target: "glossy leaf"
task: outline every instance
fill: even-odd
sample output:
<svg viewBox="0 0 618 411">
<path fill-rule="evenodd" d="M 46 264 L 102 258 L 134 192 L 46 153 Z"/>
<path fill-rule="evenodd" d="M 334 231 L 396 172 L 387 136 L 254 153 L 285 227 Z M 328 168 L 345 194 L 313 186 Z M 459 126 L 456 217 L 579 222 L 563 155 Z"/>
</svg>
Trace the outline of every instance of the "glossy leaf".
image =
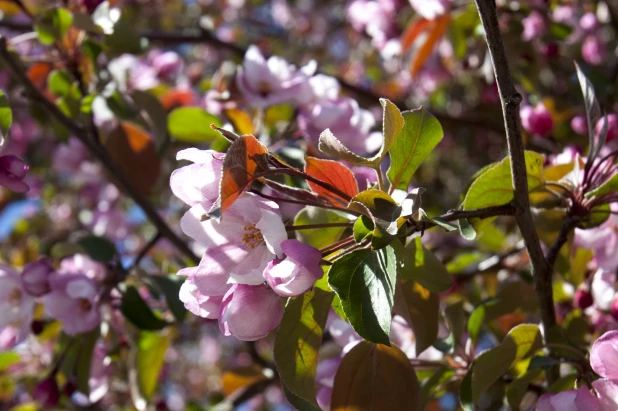
<svg viewBox="0 0 618 411">
<path fill-rule="evenodd" d="M 311 176 L 321 181 L 329 184 L 352 197 L 358 194 L 358 187 L 357 182 L 351 170 L 344 165 L 336 161 L 321 159 L 313 157 L 306 157 L 305 172 Z M 323 187 L 311 181 L 307 182 L 312 191 L 324 197 L 328 198 L 333 205 L 341 207 L 347 205 L 348 201 L 345 199 Z"/>
<path fill-rule="evenodd" d="M 471 383 L 472 389 L 472 399 L 475 404 L 478 401 L 483 393 L 495 382 L 508 372 L 515 362 L 528 357 L 532 355 L 542 347 L 542 336 L 538 326 L 531 324 L 523 324 L 515 327 L 509 332 L 500 345 L 484 352 L 477 356 L 473 363 Z"/>
<path fill-rule="evenodd" d="M 318 352 L 321 344 L 326 321 L 334 294 L 315 287 L 310 291 L 298 297 L 289 299 L 284 311 L 283 317 L 277 333 L 274 348 L 274 357 L 278 372 L 282 382 L 292 393 L 311 403 L 316 405 L 315 375 L 318 358 Z"/>
<path fill-rule="evenodd" d="M 395 346 L 388 346 L 361 341 L 348 352 L 343 359 L 338 369 L 335 379 L 331 404 L 331 411 L 393 410 L 408 411 L 419 410 L 420 387 L 415 372 L 405 354 Z"/>
<path fill-rule="evenodd" d="M 415 110 L 403 112 L 404 125 L 389 151 L 391 160 L 391 164 L 387 172 L 388 179 L 391 183 L 391 191 L 396 188 L 407 191 L 411 179 L 414 173 L 435 147 L 441 140 L 443 136 L 443 131 L 441 126 L 437 119 L 422 107 Z"/>
<path fill-rule="evenodd" d="M 469 189 L 463 202 L 463 209 L 469 210 L 506 204 L 513 199 L 513 190 L 511 172 L 510 158 L 508 157 L 488 169 L 474 180 Z M 531 191 L 544 184 L 543 171 L 543 156 L 538 153 L 530 151 L 525 151 L 525 158 L 529 190 Z"/>
<path fill-rule="evenodd" d="M 131 286 L 128 286 L 122 297 L 120 309 L 123 315 L 138 328 L 142 330 L 159 330 L 167 326 L 169 324 L 164 320 L 155 315 L 151 309 L 141 296 L 135 287 Z"/>
<path fill-rule="evenodd" d="M 219 127 L 222 125 L 221 121 L 215 116 L 206 112 L 204 109 L 197 107 L 182 107 L 174 110 L 168 115 L 168 129 L 171 136 L 178 140 L 189 143 L 200 143 L 213 141 L 219 134 L 216 130 L 210 127 L 213 124 Z"/>
<path fill-rule="evenodd" d="M 2 90 L 0 90 L 0 133 L 1 131 L 0 140 L 0 145 L 2 145 L 7 137 L 10 128 L 12 124 L 13 117 L 12 112 L 6 93 Z"/>
<path fill-rule="evenodd" d="M 235 140 L 228 150 L 224 160 L 220 185 L 220 207 L 222 213 L 231 206 L 234 202 L 251 184 L 255 178 L 255 174 L 267 170 L 268 166 L 268 149 L 258 141 L 254 136 L 248 135 L 244 135 Z"/>
<path fill-rule="evenodd" d="M 104 263 L 111 262 L 115 258 L 117 254 L 115 246 L 108 240 L 102 237 L 92 236 L 87 236 L 78 241 L 78 244 L 91 259 Z"/>
<path fill-rule="evenodd" d="M 57 41 L 60 41 L 70 28 L 73 23 L 73 16 L 68 10 L 61 8 L 54 8 L 45 12 L 45 13 L 34 26 L 34 28 L 42 44 L 49 45 Z"/>
<path fill-rule="evenodd" d="M 358 334 L 369 341 L 390 345 L 389 337 L 394 299 L 396 268 L 396 259 L 394 251 L 390 246 L 378 251 L 363 249 L 354 251 L 336 260 L 328 272 L 328 282 L 330 286 L 340 298 L 345 315 Z"/>
<path fill-rule="evenodd" d="M 415 281 L 428 290 L 436 293 L 448 291 L 453 285 L 451 276 L 442 263 L 433 253 L 425 248 L 422 244 L 421 237 L 415 237 L 404 247 L 396 242 L 393 243 L 398 256 L 398 276 L 406 281 Z"/>
</svg>

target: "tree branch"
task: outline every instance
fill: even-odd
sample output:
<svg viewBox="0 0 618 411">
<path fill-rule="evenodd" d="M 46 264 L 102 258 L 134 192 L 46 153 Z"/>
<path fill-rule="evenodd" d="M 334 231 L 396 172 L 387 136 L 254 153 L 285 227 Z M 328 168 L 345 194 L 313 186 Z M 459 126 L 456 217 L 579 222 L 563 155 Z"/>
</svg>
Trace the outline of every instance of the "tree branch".
<svg viewBox="0 0 618 411">
<path fill-rule="evenodd" d="M 520 120 L 519 105 L 523 97 L 516 91 L 512 80 L 498 21 L 495 0 L 475 0 L 484 28 L 500 96 L 505 123 L 508 150 L 511 163 L 512 180 L 514 192 L 514 204 L 517 210 L 516 220 L 528 252 L 535 284 L 535 288 L 539 301 L 542 323 L 545 333 L 556 324 L 552 285 L 552 268 L 547 263 L 543 254 L 530 209 L 526 166 Z"/>
<path fill-rule="evenodd" d="M 112 177 L 112 182 L 122 191 L 129 195 L 144 212 L 152 224 L 157 228 L 158 232 L 172 242 L 176 248 L 195 263 L 199 263 L 200 259 L 191 250 L 188 246 L 167 224 L 157 212 L 148 199 L 135 189 L 118 167 L 116 163 L 106 150 L 95 143 L 89 131 L 69 118 L 52 102 L 46 98 L 27 76 L 25 71 L 8 49 L 5 37 L 0 37 L 0 58 L 6 65 L 12 76 L 24 86 L 29 96 L 42 106 L 46 111 L 85 145 L 89 150 L 102 164 Z"/>
</svg>

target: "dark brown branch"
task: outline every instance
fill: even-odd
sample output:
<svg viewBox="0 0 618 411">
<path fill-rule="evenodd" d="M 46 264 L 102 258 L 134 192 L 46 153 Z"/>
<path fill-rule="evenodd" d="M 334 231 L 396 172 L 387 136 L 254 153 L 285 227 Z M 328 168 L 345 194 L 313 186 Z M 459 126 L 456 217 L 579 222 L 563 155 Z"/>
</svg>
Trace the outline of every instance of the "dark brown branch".
<svg viewBox="0 0 618 411">
<path fill-rule="evenodd" d="M 7 48 L 7 43 L 5 37 L 0 37 L 0 58 L 5 64 L 7 69 L 11 72 L 12 76 L 24 86 L 29 96 L 85 145 L 89 150 L 102 164 L 112 177 L 114 184 L 122 191 L 129 195 L 144 212 L 150 221 L 162 235 L 172 242 L 176 248 L 195 263 L 199 263 L 200 259 L 191 250 L 188 246 L 167 224 L 157 212 L 147 198 L 134 188 L 127 178 L 120 170 L 116 163 L 102 147 L 95 143 L 88 129 L 70 119 L 52 102 L 45 97 L 26 75 L 26 71 L 21 66 L 18 61 Z"/>
<path fill-rule="evenodd" d="M 512 80 L 498 21 L 495 0 L 475 0 L 484 28 L 500 96 L 505 123 L 507 141 L 510 160 L 514 193 L 514 204 L 517 210 L 516 220 L 528 252 L 535 283 L 535 288 L 539 301 L 542 324 L 546 332 L 556 324 L 556 320 L 552 286 L 552 269 L 545 259 L 532 217 L 529 201 L 528 192 L 527 174 L 520 120 L 519 107 L 522 97 L 515 88 Z"/>
<path fill-rule="evenodd" d="M 558 236 L 551 248 L 548 251 L 546 255 L 546 260 L 549 267 L 553 268 L 559 253 L 562 248 L 568 241 L 568 237 L 571 231 L 577 226 L 578 220 L 571 216 L 567 215 L 564 220 Z"/>
</svg>

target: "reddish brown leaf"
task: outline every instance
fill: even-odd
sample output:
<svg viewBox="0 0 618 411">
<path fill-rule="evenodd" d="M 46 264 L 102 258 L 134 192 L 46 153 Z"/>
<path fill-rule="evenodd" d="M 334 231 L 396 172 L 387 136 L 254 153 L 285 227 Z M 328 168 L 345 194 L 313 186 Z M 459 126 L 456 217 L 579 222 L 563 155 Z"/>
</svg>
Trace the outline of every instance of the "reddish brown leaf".
<svg viewBox="0 0 618 411">
<path fill-rule="evenodd" d="M 38 87 L 42 89 L 46 86 L 47 78 L 49 74 L 53 69 L 53 65 L 49 63 L 45 63 L 39 62 L 31 65 L 28 69 L 27 75 L 30 80 Z"/>
<path fill-rule="evenodd" d="M 403 53 L 409 49 L 419 35 L 429 26 L 432 21 L 422 18 L 418 20 L 411 20 L 403 33 L 400 38 Z"/>
<path fill-rule="evenodd" d="M 263 145 L 252 135 L 243 135 L 234 141 L 229 148 L 225 157 L 222 174 L 220 190 L 220 207 L 222 213 L 231 206 L 238 197 L 248 188 L 255 178 L 255 174 L 267 170 L 268 166 L 268 149 Z"/>
<path fill-rule="evenodd" d="M 105 147 L 134 187 L 144 195 L 148 195 L 159 177 L 161 166 L 161 160 L 157 153 L 154 140 L 150 134 L 133 124 L 127 122 L 123 122 L 110 133 L 105 141 Z"/>
<path fill-rule="evenodd" d="M 432 53 L 435 47 L 446 31 L 451 20 L 450 15 L 446 14 L 435 19 L 426 40 L 412 61 L 411 68 L 411 75 L 414 77 L 422 67 Z"/>
<path fill-rule="evenodd" d="M 306 157 L 305 172 L 311 176 L 317 179 L 333 186 L 352 197 L 358 194 L 358 187 L 357 182 L 352 171 L 342 164 L 336 161 L 321 159 L 313 157 Z M 328 198 L 331 203 L 336 206 L 347 206 L 348 201 L 314 182 L 308 181 L 311 190 L 324 197 Z"/>
<path fill-rule="evenodd" d="M 335 378 L 331 403 L 331 411 L 391 410 L 414 411 L 419 410 L 419 393 L 420 389 L 418 380 L 409 360 L 403 352 L 395 346 L 388 346 L 361 341 L 343 358 Z"/>
</svg>

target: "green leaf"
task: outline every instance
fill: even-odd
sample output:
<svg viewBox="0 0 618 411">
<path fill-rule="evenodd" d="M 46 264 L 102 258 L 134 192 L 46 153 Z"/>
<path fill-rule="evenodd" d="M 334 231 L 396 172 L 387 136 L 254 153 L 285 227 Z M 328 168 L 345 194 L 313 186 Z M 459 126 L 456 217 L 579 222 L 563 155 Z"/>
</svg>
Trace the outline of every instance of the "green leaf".
<svg viewBox="0 0 618 411">
<path fill-rule="evenodd" d="M 0 133 L 1 131 L 0 140 L 0 144 L 3 144 L 4 140 L 8 135 L 9 130 L 12 124 L 13 117 L 12 112 L 6 93 L 0 89 Z"/>
<path fill-rule="evenodd" d="M 467 240 L 473 240 L 475 239 L 477 234 L 474 228 L 467 219 L 463 218 L 465 219 L 459 219 L 458 221 L 458 225 L 459 231 L 462 237 Z"/>
<path fill-rule="evenodd" d="M 153 275 L 146 278 L 157 284 L 158 289 L 164 294 L 167 305 L 174 317 L 178 322 L 182 323 L 186 317 L 187 311 L 183 303 L 179 298 L 180 289 L 185 279 L 176 275 L 162 276 Z"/>
<path fill-rule="evenodd" d="M 71 86 L 73 82 L 67 70 L 61 69 L 56 69 L 51 72 L 48 77 L 48 86 L 50 90 L 55 96 L 60 97 L 65 97 L 70 94 Z"/>
<path fill-rule="evenodd" d="M 168 129 L 171 136 L 180 141 L 192 143 L 209 142 L 214 140 L 219 134 L 216 130 L 213 130 L 209 125 L 214 124 L 219 127 L 223 124 L 217 117 L 208 113 L 204 110 L 198 107 L 183 107 L 173 110 L 168 117 Z"/>
<path fill-rule="evenodd" d="M 365 214 L 369 214 L 374 224 L 372 247 L 376 249 L 384 247 L 391 243 L 397 234 L 399 229 L 405 222 L 405 217 L 401 217 L 402 209 L 391 196 L 381 190 L 370 189 L 362 192 L 353 197 L 350 203 L 349 208 Z"/>
<path fill-rule="evenodd" d="M 0 372 L 4 371 L 6 369 L 12 365 L 18 363 L 20 360 L 20 356 L 17 352 L 11 351 L 3 351 L 5 352 L 0 352 Z"/>
<path fill-rule="evenodd" d="M 606 194 L 614 193 L 618 191 L 618 174 L 615 174 L 608 180 L 593 190 L 584 195 L 588 198 L 593 196 L 600 197 Z"/>
<path fill-rule="evenodd" d="M 94 22 L 92 18 L 89 14 L 77 11 L 73 13 L 73 25 L 77 28 L 90 33 L 103 33 L 102 29 L 97 25 Z"/>
<path fill-rule="evenodd" d="M 391 189 L 397 188 L 406 191 L 414 173 L 435 147 L 441 140 L 443 136 L 443 131 L 441 126 L 437 119 L 422 107 L 415 110 L 403 112 L 404 125 L 399 134 L 390 148 L 389 153 L 390 153 L 391 165 L 387 172 L 388 178 L 392 185 Z"/>
<path fill-rule="evenodd" d="M 108 54 L 116 56 L 127 53 L 132 54 L 138 54 L 141 50 L 141 40 L 135 29 L 130 25 L 121 21 L 119 21 L 114 24 L 113 31 L 111 34 L 105 36 L 104 41 L 104 45 L 108 50 Z"/>
<path fill-rule="evenodd" d="M 315 375 L 318 358 L 318 352 L 321 345 L 325 324 L 334 294 L 315 287 L 312 290 L 302 295 L 288 300 L 281 323 L 277 332 L 274 348 L 274 358 L 281 381 L 293 394 L 311 403 L 316 406 Z"/>
<path fill-rule="evenodd" d="M 468 210 L 488 207 L 502 205 L 510 202 L 513 198 L 510 158 L 508 157 L 500 162 L 488 168 L 471 184 L 463 202 L 463 209 Z M 529 192 L 544 184 L 543 173 L 543 155 L 530 151 L 525 151 L 525 157 L 528 180 Z"/>
<path fill-rule="evenodd" d="M 512 328 L 499 346 L 483 352 L 477 356 L 473 363 L 472 380 L 472 395 L 473 403 L 477 402 L 485 391 L 508 371 L 514 363 L 532 355 L 542 347 L 542 336 L 538 326 L 531 324 L 522 324 Z"/>
<path fill-rule="evenodd" d="M 461 344 L 461 337 L 466 328 L 466 312 L 463 305 L 463 301 L 459 301 L 446 307 L 444 311 L 444 316 L 448 324 L 451 334 L 452 334 L 454 343 L 456 346 Z"/>
<path fill-rule="evenodd" d="M 80 336 L 78 352 L 75 363 L 75 371 L 77 383 L 77 387 L 80 392 L 86 395 L 89 395 L 90 391 L 89 381 L 90 377 L 94 348 L 95 350 L 96 343 L 100 336 L 100 327 L 98 327 L 93 330 Z"/>
<path fill-rule="evenodd" d="M 533 371 L 529 371 L 515 379 L 508 385 L 506 393 L 506 397 L 509 404 L 513 410 L 519 410 L 521 402 L 528 389 L 529 384 L 536 378 L 541 374 L 537 369 Z"/>
<path fill-rule="evenodd" d="M 378 251 L 363 249 L 354 251 L 336 260 L 328 274 L 328 282 L 331 287 L 340 298 L 344 312 L 354 329 L 366 340 L 389 345 L 389 337 L 394 299 L 396 268 L 396 257 L 392 247 L 387 247 Z"/>
<path fill-rule="evenodd" d="M 379 167 L 382 160 L 386 155 L 399 134 L 404 125 L 404 120 L 400 111 L 397 106 L 387 99 L 381 98 L 380 103 L 383 108 L 383 140 L 382 145 L 378 153 L 369 160 L 373 162 L 374 168 Z"/>
<path fill-rule="evenodd" d="M 89 257 L 98 262 L 110 262 L 116 257 L 116 248 L 110 241 L 102 237 L 94 236 L 87 236 L 78 241 L 78 245 L 84 250 Z"/>
<path fill-rule="evenodd" d="M 149 306 L 143 299 L 135 287 L 129 285 L 122 297 L 120 310 L 126 318 L 138 328 L 142 330 L 159 330 L 167 326 L 169 324 L 162 319 L 156 316 Z"/>
<path fill-rule="evenodd" d="M 45 13 L 34 26 L 34 29 L 38 36 L 41 43 L 48 45 L 61 40 L 64 35 L 70 28 L 73 23 L 73 16 L 68 10 L 61 8 L 53 8 L 45 12 Z"/>
<path fill-rule="evenodd" d="M 415 339 L 415 355 L 417 356 L 430 347 L 436 342 L 438 336 L 439 326 L 439 307 L 440 301 L 438 295 L 428 290 L 415 281 L 401 281 L 401 295 L 406 303 L 407 311 L 404 316 L 413 330 Z"/>
<path fill-rule="evenodd" d="M 131 93 L 131 97 L 135 103 L 136 107 L 147 120 L 156 137 L 157 145 L 160 146 L 168 139 L 168 127 L 167 112 L 159 100 L 152 94 L 148 92 L 139 90 L 135 90 Z"/>
<path fill-rule="evenodd" d="M 171 342 L 173 334 L 171 329 L 160 332 L 140 332 L 139 338 L 137 344 L 137 352 L 136 365 L 140 389 L 141 394 L 147 399 L 151 397 L 155 390 L 163 363 L 164 363 L 165 353 Z"/>
<path fill-rule="evenodd" d="M 347 227 L 330 227 L 325 228 L 302 230 L 296 230 L 295 235 L 298 240 L 311 246 L 317 248 L 322 248 L 332 244 L 339 239 Z M 294 220 L 294 225 L 322 224 L 335 223 L 341 223 L 349 221 L 347 218 L 336 212 L 317 207 L 307 206 L 300 211 L 296 216 Z"/>
<path fill-rule="evenodd" d="M 346 161 L 352 164 L 359 165 L 363 165 L 371 167 L 373 166 L 373 162 L 371 160 L 358 155 L 352 152 L 339 141 L 329 129 L 326 129 L 320 134 L 318 147 L 320 151 L 337 159 Z"/>
<path fill-rule="evenodd" d="M 353 234 L 355 242 L 359 243 L 371 235 L 374 229 L 374 225 L 370 218 L 364 215 L 359 217 L 354 224 L 353 229 Z"/>
<path fill-rule="evenodd" d="M 281 383 L 281 387 L 283 392 L 284 392 L 285 396 L 288 401 L 296 410 L 301 411 L 321 411 L 321 409 L 312 403 L 307 401 L 293 393 L 284 383 Z"/>
<path fill-rule="evenodd" d="M 577 63 L 575 63 L 575 66 L 578 78 L 584 99 L 589 135 L 589 151 L 588 160 L 589 162 L 594 161 L 605 142 L 606 133 L 602 133 L 597 143 L 597 139 L 595 127 L 602 114 L 600 106 L 597 100 L 594 88 L 591 82 L 585 75 Z"/>
<path fill-rule="evenodd" d="M 420 388 L 418 380 L 409 360 L 403 352 L 395 346 L 388 346 L 361 341 L 350 350 L 344 357 L 337 371 L 335 378 L 331 403 L 331 410 L 383 410 L 414 411 L 419 410 L 420 394 Z"/>
<path fill-rule="evenodd" d="M 416 281 L 425 288 L 430 291 L 438 293 L 447 291 L 452 287 L 453 283 L 451 276 L 442 263 L 433 253 L 425 248 L 422 244 L 421 237 L 415 237 L 404 247 L 397 242 L 393 242 L 393 247 L 397 253 L 398 261 L 398 276 L 406 281 Z"/>
</svg>

